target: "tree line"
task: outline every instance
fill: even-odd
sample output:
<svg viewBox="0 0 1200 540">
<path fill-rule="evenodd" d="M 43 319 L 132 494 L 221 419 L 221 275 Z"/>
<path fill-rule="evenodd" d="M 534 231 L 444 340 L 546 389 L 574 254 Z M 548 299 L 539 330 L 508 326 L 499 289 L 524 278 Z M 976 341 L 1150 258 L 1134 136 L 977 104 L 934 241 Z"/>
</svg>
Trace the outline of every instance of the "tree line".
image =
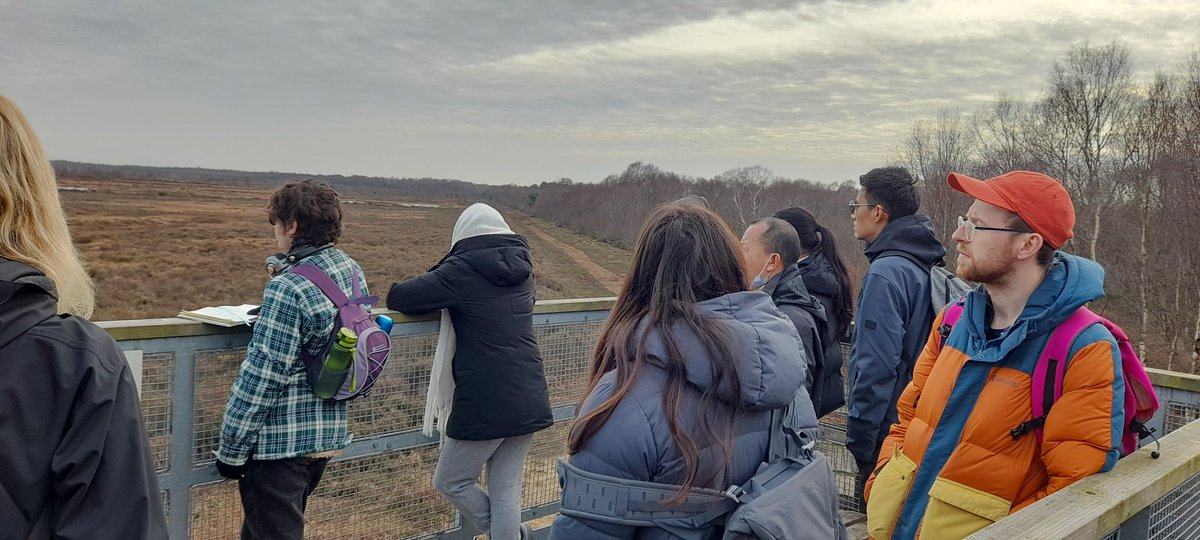
<svg viewBox="0 0 1200 540">
<path fill-rule="evenodd" d="M 1051 64 L 1043 89 L 1027 97 L 1001 94 L 976 110 L 941 110 L 913 121 L 890 162 L 910 169 L 922 189 L 922 211 L 930 216 L 953 265 L 953 229 L 971 201 L 945 184 L 949 171 L 985 178 L 1020 169 L 1044 172 L 1064 182 L 1076 205 L 1076 237 L 1063 249 L 1098 261 L 1106 268 L 1106 298 L 1093 307 L 1126 327 L 1151 365 L 1195 373 L 1200 371 L 1200 211 L 1200 53 L 1193 51 L 1173 67 L 1139 79 L 1127 44 L 1077 45 Z M 457 180 L 243 172 L 202 169 L 116 166 L 55 162 L 59 175 L 98 178 L 139 178 L 274 186 L 289 180 L 316 177 L 348 193 L 489 202 L 507 206 L 628 248 L 633 244 L 642 221 L 657 204 L 699 194 L 740 233 L 753 220 L 791 206 L 804 206 L 833 232 L 849 266 L 861 273 L 867 267 L 860 242 L 853 240 L 847 203 L 854 197 L 858 185 L 852 181 L 831 185 L 781 177 L 763 166 L 736 167 L 710 178 L 677 174 L 640 161 L 595 183 L 562 178 L 533 185 L 486 186 Z"/>
</svg>

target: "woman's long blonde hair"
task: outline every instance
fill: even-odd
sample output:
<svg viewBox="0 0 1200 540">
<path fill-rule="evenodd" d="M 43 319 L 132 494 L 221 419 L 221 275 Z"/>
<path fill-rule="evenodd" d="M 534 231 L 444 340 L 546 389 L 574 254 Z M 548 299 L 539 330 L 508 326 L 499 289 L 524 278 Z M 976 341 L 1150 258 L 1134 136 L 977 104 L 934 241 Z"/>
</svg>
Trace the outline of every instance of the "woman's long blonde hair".
<svg viewBox="0 0 1200 540">
<path fill-rule="evenodd" d="M 0 96 L 0 257 L 25 263 L 43 272 L 54 283 L 58 298 L 58 312 L 90 318 L 95 304 L 94 284 L 72 240 L 60 202 L 54 171 L 44 154 L 37 136 L 20 110 L 7 98 Z"/>
</svg>

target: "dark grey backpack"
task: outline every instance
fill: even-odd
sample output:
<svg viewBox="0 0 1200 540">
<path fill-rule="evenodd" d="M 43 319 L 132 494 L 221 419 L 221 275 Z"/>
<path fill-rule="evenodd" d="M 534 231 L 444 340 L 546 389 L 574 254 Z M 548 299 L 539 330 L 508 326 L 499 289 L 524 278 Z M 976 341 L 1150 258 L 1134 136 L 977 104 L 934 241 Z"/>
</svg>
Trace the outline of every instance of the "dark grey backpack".
<svg viewBox="0 0 1200 540">
<path fill-rule="evenodd" d="M 836 485 L 833 471 L 826 457 L 813 449 L 814 441 L 784 424 L 781 409 L 772 413 L 772 436 L 769 444 L 768 459 L 751 478 L 741 486 L 732 486 L 723 491 L 693 487 L 683 504 L 668 505 L 661 503 L 676 493 L 679 486 L 623 479 L 584 471 L 560 459 L 558 465 L 562 495 L 560 513 L 568 516 L 623 525 L 660 528 L 685 540 L 727 540 L 760 539 L 783 540 L 843 540 L 849 538 L 838 511 Z"/>
<path fill-rule="evenodd" d="M 911 254 L 900 250 L 888 250 L 881 253 L 877 258 L 896 256 L 904 258 L 925 269 L 929 272 L 931 281 L 930 296 L 932 310 L 935 315 L 941 311 L 945 306 L 964 296 L 973 289 L 971 285 L 946 269 L 943 262 L 934 265 L 930 265 L 922 261 Z"/>
</svg>

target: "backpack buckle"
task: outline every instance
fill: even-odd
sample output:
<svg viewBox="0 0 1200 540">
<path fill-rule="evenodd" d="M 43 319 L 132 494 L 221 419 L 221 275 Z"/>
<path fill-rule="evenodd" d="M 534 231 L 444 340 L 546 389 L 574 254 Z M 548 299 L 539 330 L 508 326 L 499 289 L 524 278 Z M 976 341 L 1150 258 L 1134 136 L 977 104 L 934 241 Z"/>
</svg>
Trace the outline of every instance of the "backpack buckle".
<svg viewBox="0 0 1200 540">
<path fill-rule="evenodd" d="M 722 493 L 723 496 L 730 499 L 735 502 L 740 502 L 740 497 L 745 494 L 745 490 L 739 486 L 735 485 L 732 485 L 724 491 Z"/>
</svg>

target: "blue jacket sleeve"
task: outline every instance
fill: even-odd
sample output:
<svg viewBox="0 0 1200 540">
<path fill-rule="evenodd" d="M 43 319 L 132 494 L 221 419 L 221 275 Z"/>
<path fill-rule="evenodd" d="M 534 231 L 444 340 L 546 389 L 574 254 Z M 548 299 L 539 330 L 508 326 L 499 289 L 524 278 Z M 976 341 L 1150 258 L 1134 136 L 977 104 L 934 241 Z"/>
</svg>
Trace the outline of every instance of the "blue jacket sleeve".
<svg viewBox="0 0 1200 540">
<path fill-rule="evenodd" d="M 902 293 L 890 279 L 877 273 L 868 273 L 863 281 L 858 312 L 855 317 L 855 328 L 852 340 L 850 366 L 850 393 L 848 397 L 847 448 L 858 462 L 875 462 L 879 447 L 890 426 L 886 420 L 894 407 L 892 400 L 897 394 L 896 389 L 904 383 L 899 381 L 905 323 L 901 311 L 906 301 Z"/>
</svg>

